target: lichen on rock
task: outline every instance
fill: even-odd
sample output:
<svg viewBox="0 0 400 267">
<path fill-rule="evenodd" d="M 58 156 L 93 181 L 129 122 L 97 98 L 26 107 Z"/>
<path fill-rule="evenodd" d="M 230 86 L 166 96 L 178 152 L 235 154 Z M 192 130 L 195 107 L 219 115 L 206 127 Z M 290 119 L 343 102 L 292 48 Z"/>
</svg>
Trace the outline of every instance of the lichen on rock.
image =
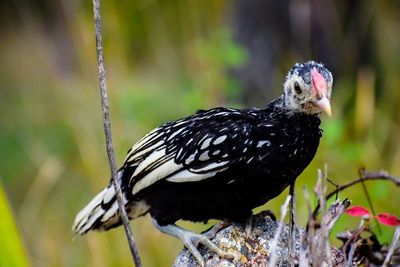
<svg viewBox="0 0 400 267">
<path fill-rule="evenodd" d="M 278 227 L 279 222 L 271 219 L 270 217 L 264 217 L 261 213 L 253 217 L 252 229 L 249 235 L 246 237 L 245 223 L 233 223 L 227 227 L 220 230 L 212 240 L 217 246 L 235 256 L 234 260 L 224 259 L 202 246 L 199 247 L 199 251 L 203 256 L 206 266 L 223 266 L 227 267 L 234 266 L 269 266 L 270 255 L 272 250 L 271 245 Z M 304 229 L 298 226 L 295 227 L 295 236 L 294 259 L 290 258 L 289 248 L 290 236 L 289 231 L 290 227 L 284 224 L 282 233 L 279 239 L 275 250 L 278 255 L 277 266 L 291 266 L 291 263 L 298 265 L 301 248 L 302 233 L 304 233 Z M 198 266 L 198 264 L 189 251 L 183 249 L 175 260 L 174 267 L 187 266 Z M 344 255 L 337 249 L 331 247 L 331 253 L 332 257 L 331 262 L 334 266 L 344 266 Z"/>
</svg>

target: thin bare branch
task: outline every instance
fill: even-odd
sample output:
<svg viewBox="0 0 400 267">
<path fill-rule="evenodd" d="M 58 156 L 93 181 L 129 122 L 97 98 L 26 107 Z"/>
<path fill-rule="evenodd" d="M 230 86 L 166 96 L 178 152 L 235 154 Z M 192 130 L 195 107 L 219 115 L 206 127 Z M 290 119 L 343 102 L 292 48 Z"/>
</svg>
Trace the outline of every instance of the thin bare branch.
<svg viewBox="0 0 400 267">
<path fill-rule="evenodd" d="M 99 78 L 99 85 L 101 93 L 103 117 L 107 152 L 113 183 L 115 189 L 116 197 L 121 218 L 126 234 L 134 263 L 138 267 L 142 266 L 135 241 L 129 223 L 129 219 L 125 209 L 121 189 L 117 179 L 117 169 L 114 155 L 114 151 L 112 142 L 111 129 L 109 110 L 108 94 L 107 90 L 105 72 L 103 47 L 102 43 L 101 28 L 100 0 L 93 0 L 93 5 L 95 25 L 96 35 L 96 42 L 98 66 Z"/>
<path fill-rule="evenodd" d="M 372 172 L 362 169 L 361 171 L 362 175 L 363 176 L 350 182 L 346 184 L 338 186 L 337 187 L 336 189 L 329 193 L 327 195 L 325 199 L 328 200 L 339 192 L 340 192 L 356 184 L 360 183 L 364 181 L 379 180 L 385 180 L 393 182 L 396 186 L 400 187 L 400 178 L 391 175 L 387 172 L 383 170 L 379 171 L 372 171 Z M 314 210 L 313 214 L 316 216 L 319 210 L 320 206 L 319 203 Z"/>
<path fill-rule="evenodd" d="M 302 233 L 301 244 L 301 249 L 299 257 L 299 266 L 302 267 L 306 267 L 310 266 L 309 261 L 310 263 L 310 257 L 311 253 L 310 252 L 312 244 L 313 243 L 311 241 L 312 237 L 311 230 L 312 232 L 314 227 L 311 225 L 314 221 L 314 219 L 312 216 L 312 210 L 309 196 L 308 191 L 306 187 L 303 187 L 303 192 L 306 203 L 307 204 L 308 216 L 307 224 L 305 232 Z"/>
<path fill-rule="evenodd" d="M 321 222 L 321 226 L 318 230 L 316 236 L 320 236 L 316 240 L 317 255 L 318 255 L 317 259 L 316 266 L 321 266 L 325 259 L 328 266 L 332 266 L 331 261 L 330 248 L 328 240 L 327 218 L 327 214 L 325 194 L 327 189 L 327 179 L 326 181 L 327 173 L 327 168 L 325 165 L 325 171 L 318 170 L 318 181 L 314 189 L 316 195 L 322 207 L 321 214 L 322 217 Z"/>
<path fill-rule="evenodd" d="M 359 174 L 361 181 L 362 179 L 361 184 L 365 195 L 368 203 L 368 205 L 372 213 L 374 220 L 375 220 L 378 232 L 380 235 L 382 232 L 382 230 L 378 221 L 376 217 L 377 213 L 376 212 L 371 198 L 368 190 L 365 183 L 364 178 L 365 168 L 360 168 L 359 170 Z"/>
</svg>

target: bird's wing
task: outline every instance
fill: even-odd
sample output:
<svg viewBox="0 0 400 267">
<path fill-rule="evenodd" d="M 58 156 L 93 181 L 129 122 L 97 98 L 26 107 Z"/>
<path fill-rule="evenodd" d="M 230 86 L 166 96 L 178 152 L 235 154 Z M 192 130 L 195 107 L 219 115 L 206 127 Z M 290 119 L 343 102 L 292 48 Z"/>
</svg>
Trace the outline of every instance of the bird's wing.
<svg viewBox="0 0 400 267">
<path fill-rule="evenodd" d="M 125 166 L 135 167 L 130 183 L 133 195 L 161 179 L 178 183 L 199 181 L 211 177 L 235 164 L 249 162 L 257 155 L 268 154 L 268 150 L 271 144 L 268 140 L 263 139 L 253 132 L 259 132 L 261 126 L 257 121 L 254 114 L 233 109 L 219 108 L 199 113 L 188 118 L 165 124 L 149 133 L 132 148 L 128 154 L 125 162 Z M 265 124 L 264 128 L 268 129 L 269 125 Z"/>
</svg>

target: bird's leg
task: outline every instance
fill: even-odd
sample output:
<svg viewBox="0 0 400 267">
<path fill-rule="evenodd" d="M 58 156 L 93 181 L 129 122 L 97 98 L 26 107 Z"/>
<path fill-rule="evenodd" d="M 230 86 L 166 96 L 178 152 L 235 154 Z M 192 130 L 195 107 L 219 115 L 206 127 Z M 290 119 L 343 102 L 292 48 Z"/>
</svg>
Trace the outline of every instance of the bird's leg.
<svg viewBox="0 0 400 267">
<path fill-rule="evenodd" d="M 290 234 L 289 251 L 289 255 L 291 259 L 294 259 L 295 255 L 295 246 L 296 242 L 295 237 L 295 227 L 296 223 L 295 212 L 296 207 L 295 196 L 295 182 L 294 182 L 290 185 L 289 192 L 290 196 L 291 194 L 290 205 L 290 228 L 289 232 Z M 293 262 L 291 265 L 293 266 Z"/>
<path fill-rule="evenodd" d="M 162 232 L 173 236 L 181 240 L 184 244 L 184 245 L 190 252 L 201 266 L 206 266 L 203 258 L 197 247 L 200 243 L 215 253 L 219 256 L 223 258 L 230 259 L 234 259 L 233 255 L 226 252 L 221 249 L 213 243 L 211 241 L 207 236 L 200 234 L 195 233 L 184 229 L 174 224 L 164 225 L 166 226 L 160 226 L 155 219 L 152 219 L 154 226 Z"/>
<path fill-rule="evenodd" d="M 229 226 L 231 223 L 227 221 L 221 221 L 212 226 L 211 228 L 207 230 L 203 233 L 201 234 L 203 235 L 210 239 L 210 240 L 213 239 L 220 230 Z"/>
<path fill-rule="evenodd" d="M 250 211 L 250 215 L 249 216 L 246 220 L 245 229 L 245 234 L 246 238 L 249 238 L 251 234 L 253 221 L 253 216 L 254 216 L 252 211 Z"/>
<path fill-rule="evenodd" d="M 258 214 L 256 215 L 261 215 L 263 217 L 268 217 L 266 216 L 270 217 L 271 220 L 276 221 L 277 219 L 276 220 L 276 215 L 270 210 L 264 210 L 262 211 Z"/>
</svg>

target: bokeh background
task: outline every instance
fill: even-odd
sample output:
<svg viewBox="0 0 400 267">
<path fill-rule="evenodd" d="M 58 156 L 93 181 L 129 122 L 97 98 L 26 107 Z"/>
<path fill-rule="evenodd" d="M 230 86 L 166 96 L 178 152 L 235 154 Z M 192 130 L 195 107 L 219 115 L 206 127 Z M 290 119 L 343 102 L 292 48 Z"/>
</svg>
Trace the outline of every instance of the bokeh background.
<svg viewBox="0 0 400 267">
<path fill-rule="evenodd" d="M 400 19 L 400 1 L 346 0 L 333 1 L 287 0 L 283 1 L 249 0 L 224 1 L 220 0 L 141 0 L 121 1 L 109 0 L 102 3 L 103 33 L 114 142 L 117 160 L 121 164 L 129 147 L 148 131 L 166 121 L 186 116 L 200 109 L 222 106 L 243 107 L 261 107 L 280 94 L 284 77 L 293 63 L 312 59 L 324 63 L 334 74 L 333 117 L 323 119 L 324 136 L 314 161 L 301 176 L 297 185 L 298 205 L 297 220 L 304 225 L 307 215 L 301 187 L 306 186 L 311 191 L 316 179 L 317 170 L 327 164 L 329 177 L 339 185 L 357 177 L 358 168 L 364 166 L 370 169 L 385 169 L 395 175 L 400 175 Z M 97 72 L 91 1 L 65 0 L 52 1 L 24 0 L 1 0 L 0 5 L 0 141 L 0 233 L 0 266 L 130 266 L 131 260 L 123 228 L 104 233 L 92 233 L 85 237 L 73 239 L 71 227 L 75 215 L 109 180 L 109 169 L 105 150 Z M 152 227 L 148 216 L 132 222 L 144 266 L 170 266 L 182 245 L 178 240 L 160 233 Z M 390 182 L 367 182 L 376 211 L 399 214 L 400 193 Z M 340 198 L 349 197 L 354 204 L 367 206 L 366 197 L 360 185 L 340 194 Z M 334 230 L 355 229 L 359 223 L 357 219 L 344 216 Z M 287 192 L 264 206 L 278 213 Z M 382 242 L 390 242 L 394 230 L 384 226 L 378 237 Z M 197 231 L 205 229 L 203 225 L 182 222 L 185 227 Z"/>
</svg>

